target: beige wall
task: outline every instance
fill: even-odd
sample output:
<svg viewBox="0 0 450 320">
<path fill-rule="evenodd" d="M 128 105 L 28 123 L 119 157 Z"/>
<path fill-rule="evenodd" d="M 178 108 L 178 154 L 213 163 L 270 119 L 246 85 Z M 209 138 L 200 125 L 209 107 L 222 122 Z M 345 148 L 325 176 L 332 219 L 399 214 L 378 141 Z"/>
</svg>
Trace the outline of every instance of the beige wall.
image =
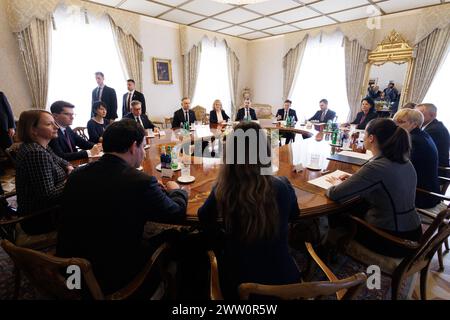
<svg viewBox="0 0 450 320">
<path fill-rule="evenodd" d="M 151 119 L 161 119 L 166 116 L 171 116 L 180 106 L 180 102 L 183 87 L 182 80 L 182 69 L 183 71 L 182 58 L 180 52 L 179 30 L 178 25 L 170 23 L 160 22 L 154 19 L 143 17 L 141 19 L 141 37 L 140 42 L 143 47 L 144 52 L 143 71 L 143 92 L 146 99 L 147 109 L 147 113 Z M 166 59 L 170 59 L 172 63 L 172 70 L 173 84 L 155 84 L 153 77 L 152 57 Z"/>
<path fill-rule="evenodd" d="M 18 43 L 9 26 L 6 13 L 6 0 L 0 0 L 0 41 L 1 45 L 0 52 L 0 91 L 3 91 L 7 97 L 12 107 L 15 117 L 18 117 L 22 111 L 23 111 L 32 107 L 31 96 L 25 72 L 20 55 Z"/>
</svg>

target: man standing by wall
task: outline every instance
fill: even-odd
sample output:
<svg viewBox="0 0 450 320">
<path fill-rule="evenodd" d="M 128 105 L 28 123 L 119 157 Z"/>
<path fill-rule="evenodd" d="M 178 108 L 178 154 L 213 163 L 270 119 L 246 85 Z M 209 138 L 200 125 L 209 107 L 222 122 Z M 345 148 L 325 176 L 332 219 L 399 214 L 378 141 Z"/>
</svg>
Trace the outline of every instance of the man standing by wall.
<svg viewBox="0 0 450 320">
<path fill-rule="evenodd" d="M 116 93 L 114 89 L 109 87 L 104 84 L 104 74 L 101 72 L 96 72 L 95 75 L 96 81 L 98 85 L 92 92 L 92 102 L 91 106 L 93 107 L 94 102 L 101 101 L 105 103 L 107 107 L 107 114 L 105 118 L 111 121 L 113 121 L 118 118 L 117 113 L 117 98 Z M 91 113 L 91 117 L 94 117 L 94 113 L 92 109 Z"/>
</svg>

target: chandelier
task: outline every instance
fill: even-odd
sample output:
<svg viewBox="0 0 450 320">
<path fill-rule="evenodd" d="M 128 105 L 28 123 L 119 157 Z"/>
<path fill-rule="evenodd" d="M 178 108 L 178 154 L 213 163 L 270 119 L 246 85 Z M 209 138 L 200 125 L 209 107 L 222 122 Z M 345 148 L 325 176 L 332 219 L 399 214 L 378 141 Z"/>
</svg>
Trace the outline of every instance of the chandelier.
<svg viewBox="0 0 450 320">
<path fill-rule="evenodd" d="M 213 1 L 222 3 L 238 5 L 239 5 L 253 4 L 267 1 L 269 0 L 213 0 Z"/>
</svg>

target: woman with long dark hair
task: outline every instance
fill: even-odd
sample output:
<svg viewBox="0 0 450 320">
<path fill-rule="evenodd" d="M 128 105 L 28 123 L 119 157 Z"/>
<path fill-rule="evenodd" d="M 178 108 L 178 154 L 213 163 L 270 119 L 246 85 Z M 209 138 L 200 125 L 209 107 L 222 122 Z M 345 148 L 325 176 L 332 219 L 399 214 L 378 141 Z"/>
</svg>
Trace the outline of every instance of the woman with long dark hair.
<svg viewBox="0 0 450 320">
<path fill-rule="evenodd" d="M 364 143 L 365 148 L 373 153 L 374 157 L 357 172 L 350 177 L 346 176 L 329 180 L 334 186 L 327 190 L 327 196 L 333 200 L 340 201 L 359 196 L 366 201 L 369 207 L 367 211 L 363 213 L 363 218 L 369 223 L 386 232 L 401 238 L 416 241 L 420 239 L 422 233 L 420 219 L 415 208 L 415 197 L 417 177 L 414 167 L 409 159 L 411 147 L 410 138 L 408 132 L 394 123 L 391 119 L 379 118 L 370 122 L 366 128 Z M 379 253 L 396 257 L 405 256 L 408 252 L 401 248 L 395 247 L 389 242 L 384 243 L 382 239 L 376 238 L 366 233 L 357 233 L 357 240 L 370 249 Z"/>
<path fill-rule="evenodd" d="M 233 134 L 228 136 L 224 156 L 224 163 L 219 174 L 216 185 L 213 189 L 204 205 L 199 209 L 198 214 L 201 223 L 208 230 L 215 230 L 222 228 L 225 234 L 224 261 L 223 275 L 229 288 L 236 294 L 237 285 L 244 282 L 254 282 L 277 285 L 300 282 L 300 274 L 293 259 L 290 255 L 288 249 L 288 220 L 299 216 L 299 209 L 294 189 L 285 177 L 276 177 L 272 175 L 265 175 L 271 170 L 270 153 L 270 146 L 265 133 L 257 123 L 249 122 L 243 122 L 236 126 Z M 222 219 L 222 223 L 218 223 L 218 219 Z M 266 154 L 267 158 L 262 157 Z"/>
<path fill-rule="evenodd" d="M 356 124 L 358 129 L 364 130 L 369 122 L 374 119 L 377 118 L 377 114 L 375 110 L 375 105 L 374 101 L 369 97 L 367 97 L 361 100 L 361 110 L 357 115 L 355 119 L 351 124 Z"/>
</svg>

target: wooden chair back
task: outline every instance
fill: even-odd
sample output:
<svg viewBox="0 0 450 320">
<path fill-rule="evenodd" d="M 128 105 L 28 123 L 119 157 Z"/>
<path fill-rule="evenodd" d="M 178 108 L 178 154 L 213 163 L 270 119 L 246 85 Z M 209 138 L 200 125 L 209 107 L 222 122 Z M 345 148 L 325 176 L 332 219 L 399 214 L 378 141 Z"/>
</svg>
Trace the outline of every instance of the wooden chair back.
<svg viewBox="0 0 450 320">
<path fill-rule="evenodd" d="M 18 269 L 23 271 L 33 285 L 47 295 L 61 299 L 82 299 L 81 291 L 68 289 L 64 275 L 69 266 L 77 266 L 80 270 L 83 281 L 82 285 L 86 285 L 91 297 L 96 300 L 120 300 L 132 297 L 141 287 L 152 272 L 158 272 L 164 286 L 163 290 L 164 295 L 168 291 L 168 286 L 165 280 L 168 278 L 164 263 L 170 248 L 167 243 L 162 244 L 153 254 L 140 273 L 136 275 L 132 281 L 123 288 L 109 295 L 105 296 L 98 283 L 93 272 L 91 264 L 88 260 L 81 258 L 60 258 L 45 253 L 30 249 L 19 247 L 7 240 L 1 240 L 0 245 L 11 258 Z M 161 298 L 163 294 L 157 296 Z"/>
<path fill-rule="evenodd" d="M 422 236 L 419 242 L 419 246 L 412 255 L 405 258 L 394 273 L 401 275 L 401 278 L 411 275 L 428 267 L 433 257 L 440 248 L 445 240 L 449 237 L 450 233 L 449 219 L 450 217 L 450 209 L 447 208 L 439 213 Z"/>
<path fill-rule="evenodd" d="M 19 149 L 21 145 L 21 142 L 14 142 L 10 147 L 5 150 L 5 153 L 8 158 L 15 168 L 16 166 L 17 158 L 17 154 Z"/>
<path fill-rule="evenodd" d="M 274 297 L 286 300 L 303 299 L 317 298 L 334 294 L 338 292 L 346 290 L 342 298 L 345 300 L 354 298 L 362 287 L 366 284 L 367 276 L 363 273 L 358 273 L 343 280 L 312 282 L 300 283 L 285 285 L 264 285 L 256 283 L 243 283 L 238 288 L 240 300 L 248 300 L 252 294 Z M 220 281 L 217 260 L 213 251 L 208 251 L 208 255 L 210 263 L 210 300 L 224 300 L 220 286 Z"/>
<path fill-rule="evenodd" d="M 87 141 L 89 140 L 87 132 L 87 128 L 85 127 L 77 127 L 73 129 L 74 132 L 85 140 Z"/>
<path fill-rule="evenodd" d="M 30 281 L 30 282 L 47 295 L 63 299 L 81 299 L 80 290 L 71 290 L 67 287 L 64 275 L 69 266 L 75 266 L 79 267 L 83 278 L 93 298 L 103 300 L 104 296 L 98 284 L 92 271 L 91 264 L 87 260 L 79 258 L 58 258 L 35 250 L 19 247 L 7 240 L 2 240 L 0 244 L 12 259 L 16 267 L 23 271 Z"/>
</svg>

